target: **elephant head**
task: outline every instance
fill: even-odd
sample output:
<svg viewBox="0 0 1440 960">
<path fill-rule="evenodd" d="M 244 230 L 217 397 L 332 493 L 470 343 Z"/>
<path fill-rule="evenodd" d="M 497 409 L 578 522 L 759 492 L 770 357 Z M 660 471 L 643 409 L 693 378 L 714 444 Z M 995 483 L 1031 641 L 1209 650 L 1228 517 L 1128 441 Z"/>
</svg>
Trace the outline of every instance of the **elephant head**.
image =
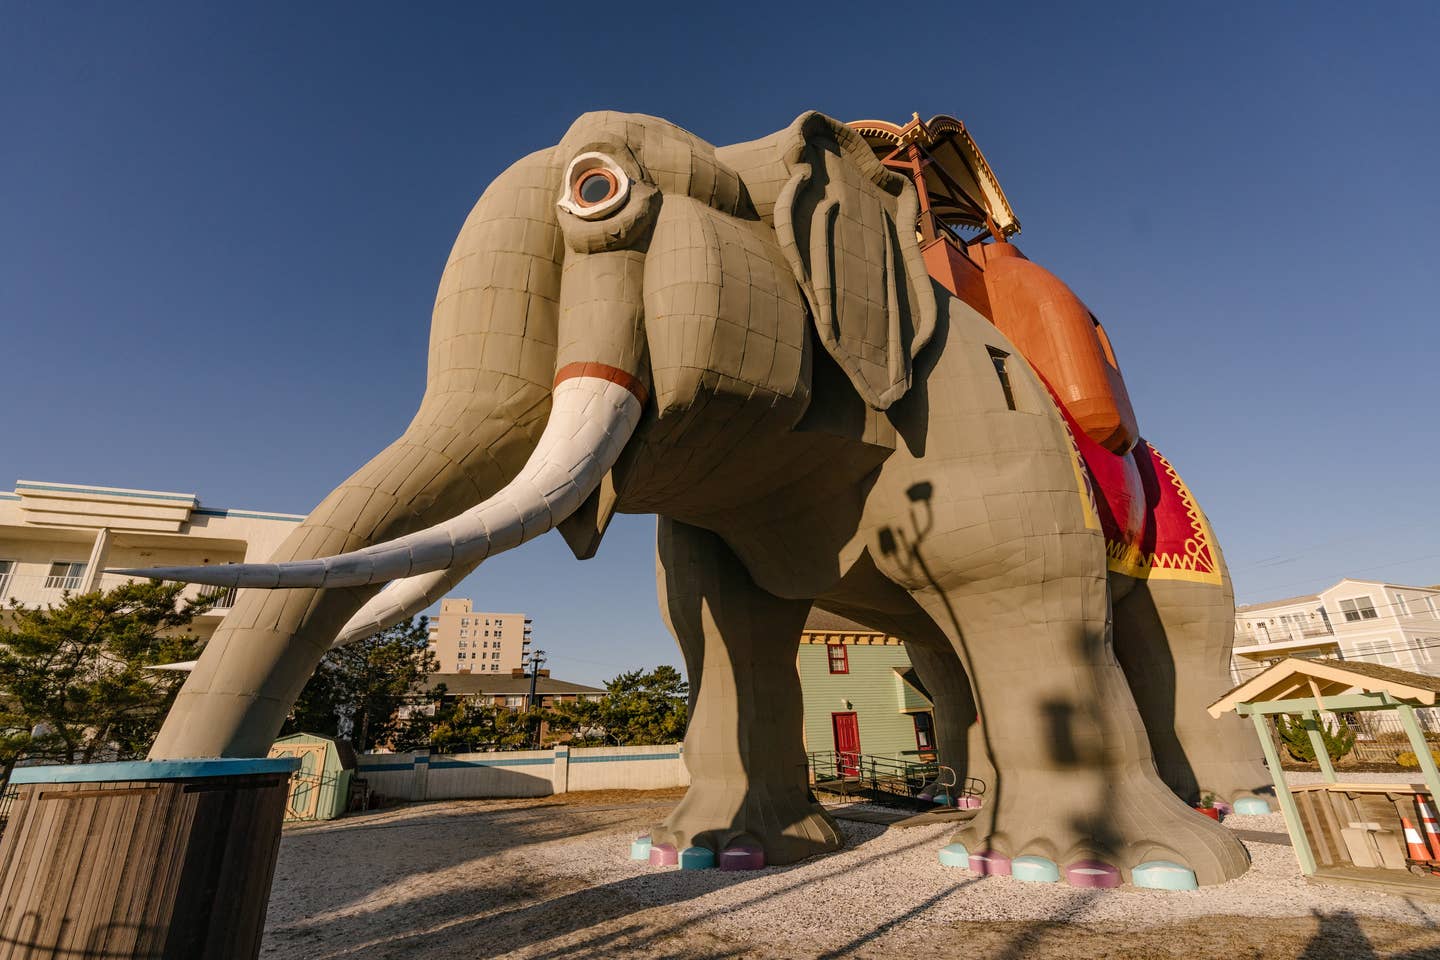
<svg viewBox="0 0 1440 960">
<path fill-rule="evenodd" d="M 773 136 L 718 149 L 672 124 L 647 116 L 602 112 L 580 116 L 557 146 L 521 159 L 488 188 L 467 220 L 440 285 L 431 337 L 426 407 L 443 424 L 443 404 L 468 390 L 485 390 L 502 418 L 533 414 L 548 397 L 549 414 L 523 465 L 490 495 L 438 523 L 358 549 L 284 562 L 130 570 L 123 573 L 246 588 L 333 588 L 401 581 L 373 599 L 340 635 L 349 637 L 423 606 L 491 554 L 510 549 L 560 525 L 579 555 L 591 553 L 613 509 L 627 507 L 625 483 L 614 478 L 623 454 L 633 461 L 683 444 L 690 452 L 644 500 L 644 508 L 664 512 L 668 490 L 682 491 L 708 469 L 704 450 L 729 449 L 715 441 L 748 430 L 790 430 L 807 411 L 816 343 L 844 371 L 858 396 L 874 410 L 885 410 L 910 388 L 912 360 L 932 334 L 937 306 L 913 230 L 918 200 L 908 179 L 885 169 L 862 139 L 842 124 L 812 111 Z M 460 464 L 502 461 L 492 450 L 466 448 L 469 435 L 459 431 L 444 455 Z M 429 496 L 422 477 L 413 484 L 414 498 Z"/>
</svg>

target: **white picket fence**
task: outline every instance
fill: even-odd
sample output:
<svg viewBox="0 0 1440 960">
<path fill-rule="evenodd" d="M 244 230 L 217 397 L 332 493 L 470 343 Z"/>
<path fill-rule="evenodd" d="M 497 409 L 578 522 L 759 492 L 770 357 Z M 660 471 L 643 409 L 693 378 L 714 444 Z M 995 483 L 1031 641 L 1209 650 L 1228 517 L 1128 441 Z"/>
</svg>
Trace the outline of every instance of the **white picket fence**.
<svg viewBox="0 0 1440 960">
<path fill-rule="evenodd" d="M 366 754 L 359 757 L 357 775 L 366 779 L 372 793 L 407 801 L 451 799 L 534 797 L 576 791 L 611 789 L 647 790 L 689 785 L 689 775 L 684 763 L 682 745 L 671 745 L 573 749 L 563 746 L 541 751 L 492 752 L 449 755 L 427 753 Z"/>
</svg>

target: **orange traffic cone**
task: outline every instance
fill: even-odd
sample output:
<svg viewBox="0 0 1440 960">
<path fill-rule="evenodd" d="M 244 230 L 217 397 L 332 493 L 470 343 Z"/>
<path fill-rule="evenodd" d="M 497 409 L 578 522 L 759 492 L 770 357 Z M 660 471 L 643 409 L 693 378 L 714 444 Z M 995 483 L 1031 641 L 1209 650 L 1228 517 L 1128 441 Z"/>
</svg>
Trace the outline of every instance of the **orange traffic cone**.
<svg viewBox="0 0 1440 960">
<path fill-rule="evenodd" d="M 1424 862 L 1430 861 L 1430 854 L 1416 829 L 1406 817 L 1402 816 L 1401 821 L 1407 848 L 1407 855 L 1409 859 Z"/>
<path fill-rule="evenodd" d="M 1424 795 L 1417 795 L 1417 802 L 1422 825 L 1431 849 L 1432 859 L 1440 862 L 1440 821 L 1437 821 L 1436 814 Z"/>
</svg>

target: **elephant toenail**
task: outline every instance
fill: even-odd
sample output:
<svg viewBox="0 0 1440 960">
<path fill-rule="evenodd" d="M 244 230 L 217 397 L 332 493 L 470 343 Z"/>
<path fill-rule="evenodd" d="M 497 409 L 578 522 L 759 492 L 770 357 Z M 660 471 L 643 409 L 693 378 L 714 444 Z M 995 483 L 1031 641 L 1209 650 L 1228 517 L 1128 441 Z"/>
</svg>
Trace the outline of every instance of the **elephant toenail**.
<svg viewBox="0 0 1440 960">
<path fill-rule="evenodd" d="M 983 850 L 971 855 L 969 859 L 971 871 L 981 875 L 1010 876 L 1012 872 L 1012 864 L 1010 858 L 991 850 Z"/>
<path fill-rule="evenodd" d="M 1015 858 L 1011 865 L 1011 872 L 1015 878 L 1026 882 L 1045 883 L 1051 883 L 1058 882 L 1060 878 L 1059 869 L 1054 862 L 1044 857 L 1027 855 Z"/>
<path fill-rule="evenodd" d="M 707 848 L 696 846 L 691 846 L 682 851 L 679 856 L 679 865 L 681 870 L 697 870 L 713 868 L 716 864 L 715 853 Z"/>
<path fill-rule="evenodd" d="M 736 871 L 760 869 L 765 866 L 764 850 L 757 846 L 742 845 L 729 848 L 721 853 L 719 859 L 719 866 L 722 871 Z"/>
<path fill-rule="evenodd" d="M 678 853 L 676 847 L 671 844 L 660 844 L 651 846 L 649 853 L 649 861 L 652 866 L 675 866 L 678 862 Z"/>
<path fill-rule="evenodd" d="M 1173 861 L 1157 860 L 1140 864 L 1132 869 L 1132 882 L 1136 887 L 1166 890 L 1198 890 L 1198 882 L 1193 871 Z"/>
<path fill-rule="evenodd" d="M 1074 862 L 1065 868 L 1065 878 L 1069 885 L 1081 888 L 1111 888 L 1118 887 L 1122 880 L 1121 872 L 1115 867 L 1098 860 L 1085 859 Z"/>
</svg>

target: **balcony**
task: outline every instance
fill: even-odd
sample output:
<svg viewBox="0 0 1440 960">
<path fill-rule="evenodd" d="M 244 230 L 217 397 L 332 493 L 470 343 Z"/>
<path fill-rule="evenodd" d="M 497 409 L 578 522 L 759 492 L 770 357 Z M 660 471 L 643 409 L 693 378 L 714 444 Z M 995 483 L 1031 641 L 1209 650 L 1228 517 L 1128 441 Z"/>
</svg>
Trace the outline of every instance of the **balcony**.
<svg viewBox="0 0 1440 960">
<path fill-rule="evenodd" d="M 0 605 L 5 605 L 12 599 L 31 607 L 58 604 L 66 594 L 79 592 L 89 579 L 84 572 L 62 574 L 4 572 L 0 570 Z M 189 599 L 218 594 L 213 608 L 202 616 L 208 618 L 222 617 L 234 606 L 238 592 L 236 588 L 222 588 L 193 584 L 185 587 L 181 594 L 183 598 Z M 108 591 L 138 578 L 113 574 L 101 574 L 96 585 L 99 590 Z"/>
</svg>

